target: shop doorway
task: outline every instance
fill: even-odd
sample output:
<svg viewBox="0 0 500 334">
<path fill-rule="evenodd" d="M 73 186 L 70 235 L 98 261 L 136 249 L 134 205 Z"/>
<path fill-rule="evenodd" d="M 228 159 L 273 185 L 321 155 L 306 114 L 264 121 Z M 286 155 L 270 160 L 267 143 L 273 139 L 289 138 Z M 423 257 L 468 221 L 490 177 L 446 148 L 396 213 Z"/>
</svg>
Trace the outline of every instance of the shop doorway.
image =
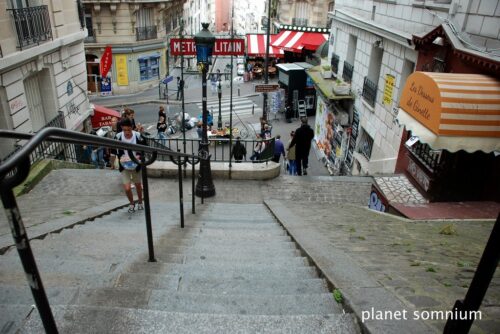
<svg viewBox="0 0 500 334">
<path fill-rule="evenodd" d="M 100 91 L 99 88 L 99 63 L 97 60 L 98 57 L 94 55 L 88 54 L 86 56 L 87 82 L 88 90 L 93 93 L 97 93 Z"/>
</svg>

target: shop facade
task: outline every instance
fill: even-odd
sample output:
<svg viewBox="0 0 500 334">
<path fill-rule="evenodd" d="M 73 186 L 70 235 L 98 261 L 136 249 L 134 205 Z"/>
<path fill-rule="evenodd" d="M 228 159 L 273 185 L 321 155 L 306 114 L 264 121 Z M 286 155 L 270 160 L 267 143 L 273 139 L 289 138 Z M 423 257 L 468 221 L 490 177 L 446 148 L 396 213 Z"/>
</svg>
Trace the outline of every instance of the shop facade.
<svg viewBox="0 0 500 334">
<path fill-rule="evenodd" d="M 344 85 L 340 86 L 339 81 L 333 79 L 324 71 L 322 65 L 310 68 L 306 72 L 310 80 L 313 82 L 317 97 L 316 104 L 316 115 L 314 129 L 315 136 L 314 139 L 318 153 L 326 167 L 331 175 L 350 175 L 353 162 L 353 155 L 358 135 L 359 119 L 359 114 L 355 109 L 353 103 L 355 97 L 351 94 L 350 85 Z"/>
</svg>

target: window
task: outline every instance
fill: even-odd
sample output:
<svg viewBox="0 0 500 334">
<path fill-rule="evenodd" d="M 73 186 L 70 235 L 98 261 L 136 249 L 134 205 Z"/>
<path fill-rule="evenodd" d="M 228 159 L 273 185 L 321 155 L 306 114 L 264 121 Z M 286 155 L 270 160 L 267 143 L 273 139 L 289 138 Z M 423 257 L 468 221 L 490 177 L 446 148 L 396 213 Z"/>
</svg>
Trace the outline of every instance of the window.
<svg viewBox="0 0 500 334">
<path fill-rule="evenodd" d="M 359 153 L 360 153 L 369 160 L 370 160 L 372 151 L 373 144 L 373 140 L 363 128 L 362 129 L 362 133 L 358 148 Z"/>
<path fill-rule="evenodd" d="M 308 2 L 304 1 L 297 1 L 295 5 L 295 14 L 293 19 L 292 20 L 292 25 L 305 26 L 307 26 L 308 22 L 309 12 L 310 10 Z"/>
<path fill-rule="evenodd" d="M 401 74 L 400 86 L 399 88 L 398 95 L 398 99 L 397 101 L 399 102 L 403 89 L 404 86 L 409 75 L 413 73 L 414 72 L 415 64 L 409 60 L 405 59 L 403 64 L 403 68 Z"/>
<path fill-rule="evenodd" d="M 136 14 L 136 21 L 137 27 L 149 27 L 154 25 L 153 22 L 153 9 L 151 8 L 141 8 Z"/>
<path fill-rule="evenodd" d="M 159 55 L 153 55 L 155 56 L 146 57 L 142 57 L 138 59 L 139 62 L 140 80 L 141 81 L 149 80 L 154 79 L 159 79 Z"/>
<path fill-rule="evenodd" d="M 378 40 L 372 47 L 372 51 L 370 57 L 370 62 L 368 71 L 368 75 L 364 78 L 363 90 L 362 95 L 366 102 L 373 107 L 375 106 L 377 92 L 383 53 L 383 49 L 381 48 L 382 42 Z"/>
</svg>

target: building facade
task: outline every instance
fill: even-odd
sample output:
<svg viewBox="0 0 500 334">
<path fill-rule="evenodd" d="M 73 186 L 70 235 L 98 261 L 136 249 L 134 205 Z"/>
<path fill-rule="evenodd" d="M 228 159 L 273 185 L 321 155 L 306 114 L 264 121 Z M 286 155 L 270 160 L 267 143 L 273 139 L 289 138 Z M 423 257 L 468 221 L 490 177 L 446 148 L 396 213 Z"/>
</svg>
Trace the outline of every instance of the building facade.
<svg viewBox="0 0 500 334">
<path fill-rule="evenodd" d="M 9 1 L 0 1 L 0 128 L 26 132 L 35 132 L 48 125 L 62 127 L 79 131 L 86 131 L 89 126 L 89 117 L 91 112 L 87 95 L 87 84 L 84 47 L 85 32 L 82 12 L 78 1 L 53 1 L 49 0 L 27 1 Z M 13 150 L 15 141 L 1 140 L 0 153 L 2 158 Z"/>
<path fill-rule="evenodd" d="M 177 34 L 183 14 L 184 0 L 172 1 L 142 1 L 138 2 L 101 0 L 82 0 L 85 13 L 85 21 L 88 32 L 88 36 L 85 41 L 85 55 L 86 59 L 89 90 L 91 93 L 104 94 L 128 94 L 149 88 L 158 85 L 159 80 L 168 72 L 167 68 L 170 64 L 167 51 L 168 39 L 170 35 Z M 111 83 L 111 91 L 106 90 L 99 72 L 99 63 L 107 45 L 112 47 L 112 67 L 104 83 L 107 84 Z"/>
<path fill-rule="evenodd" d="M 328 17 L 328 12 L 333 10 L 336 1 L 320 0 L 269 0 L 272 1 L 271 8 L 271 18 L 273 18 L 276 26 L 283 25 L 318 27 L 328 27 L 330 20 Z"/>
<path fill-rule="evenodd" d="M 351 83 L 352 90 L 356 96 L 354 107 L 360 117 L 360 126 L 357 146 L 354 156 L 353 174 L 382 174 L 394 172 L 401 145 L 403 128 L 397 121 L 397 114 L 402 88 L 408 77 L 416 68 L 419 52 L 415 48 L 413 35 L 423 35 L 432 30 L 447 20 L 453 21 L 458 31 L 480 47 L 495 48 L 498 44 L 498 24 L 490 24 L 498 14 L 497 1 L 479 1 L 437 0 L 433 1 L 407 0 L 394 2 L 380 1 L 336 0 L 334 11 L 329 14 L 332 18 L 330 56 L 331 61 L 336 64 L 340 76 L 346 81 Z"/>
</svg>

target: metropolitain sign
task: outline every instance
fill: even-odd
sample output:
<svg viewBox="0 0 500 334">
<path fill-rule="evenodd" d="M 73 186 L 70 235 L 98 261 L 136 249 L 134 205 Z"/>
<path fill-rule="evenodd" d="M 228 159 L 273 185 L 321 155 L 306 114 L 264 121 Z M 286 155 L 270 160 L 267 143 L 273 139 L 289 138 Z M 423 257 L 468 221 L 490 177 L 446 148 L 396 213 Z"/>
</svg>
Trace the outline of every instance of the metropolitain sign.
<svg viewBox="0 0 500 334">
<path fill-rule="evenodd" d="M 216 39 L 213 51 L 213 56 L 222 55 L 244 55 L 245 49 L 245 39 Z M 186 55 L 196 55 L 196 48 L 195 43 L 193 38 L 187 38 L 183 39 L 177 38 L 172 38 L 170 41 L 170 51 L 171 55 L 175 56 Z"/>
</svg>

